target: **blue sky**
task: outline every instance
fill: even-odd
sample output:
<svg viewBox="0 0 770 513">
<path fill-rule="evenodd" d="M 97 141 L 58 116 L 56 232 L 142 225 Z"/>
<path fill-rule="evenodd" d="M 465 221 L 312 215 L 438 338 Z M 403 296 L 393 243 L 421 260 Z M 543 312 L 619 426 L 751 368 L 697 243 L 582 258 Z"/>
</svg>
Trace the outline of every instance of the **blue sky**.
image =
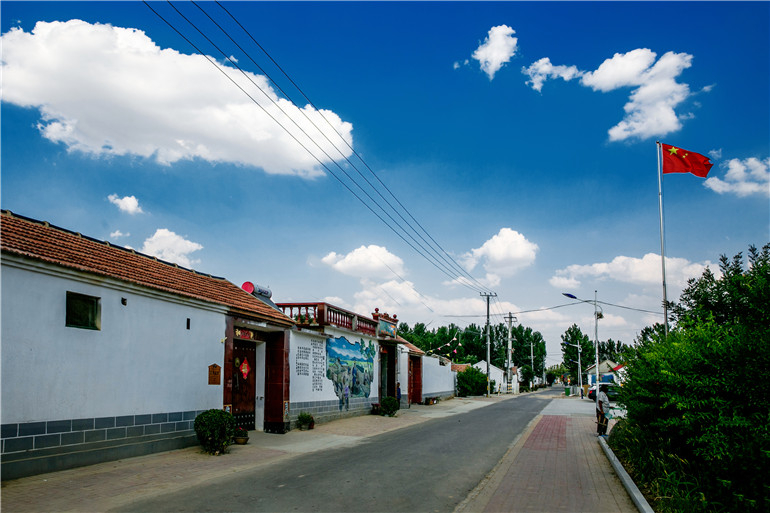
<svg viewBox="0 0 770 513">
<path fill-rule="evenodd" d="M 211 59 L 204 58 L 142 2 L 10 2 L 2 2 L 2 208 L 242 283 L 247 280 L 272 289 L 275 302 L 326 301 L 368 316 L 376 307 L 412 324 L 483 323 L 486 306 L 480 291 L 493 291 L 492 322 L 501 322 L 508 312 L 546 337 L 549 365 L 560 361 L 560 335 L 574 322 L 593 338 L 593 307 L 586 304 L 551 309 L 569 302 L 561 292 L 625 307 L 605 305 L 598 336 L 630 343 L 643 327 L 661 319 L 662 310 L 656 140 L 710 156 L 714 165 L 706 180 L 690 175 L 666 175 L 663 179 L 668 296 L 676 300 L 686 281 L 719 259 L 770 242 L 770 4 L 766 2 L 544 2 L 396 2 L 227 2 L 223 4 L 252 38 L 216 3 L 198 3 L 233 39 L 229 40 L 192 2 L 173 4 L 226 54 L 215 49 L 166 2 L 149 4 Z"/>
</svg>

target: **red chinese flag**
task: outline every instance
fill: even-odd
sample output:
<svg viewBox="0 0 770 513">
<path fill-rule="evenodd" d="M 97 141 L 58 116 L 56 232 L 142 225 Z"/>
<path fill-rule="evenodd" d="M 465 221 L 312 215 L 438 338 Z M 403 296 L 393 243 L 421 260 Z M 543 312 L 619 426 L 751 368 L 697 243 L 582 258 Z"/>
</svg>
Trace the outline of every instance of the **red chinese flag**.
<svg viewBox="0 0 770 513">
<path fill-rule="evenodd" d="M 669 173 L 691 173 L 699 177 L 705 178 L 713 165 L 710 161 L 708 157 L 694 152 L 690 152 L 677 147 L 665 144 L 661 144 L 662 148 L 662 171 L 664 174 Z"/>
</svg>

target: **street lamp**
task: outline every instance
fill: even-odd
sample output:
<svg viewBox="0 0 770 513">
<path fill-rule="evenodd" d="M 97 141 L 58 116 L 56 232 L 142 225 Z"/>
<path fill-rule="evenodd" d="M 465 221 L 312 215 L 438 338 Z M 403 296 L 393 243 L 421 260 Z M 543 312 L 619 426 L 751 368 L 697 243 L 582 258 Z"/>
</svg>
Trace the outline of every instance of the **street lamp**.
<svg viewBox="0 0 770 513">
<path fill-rule="evenodd" d="M 574 363 L 579 363 L 578 364 L 579 382 L 579 386 L 582 390 L 582 374 L 581 359 L 582 347 L 578 344 L 570 344 L 562 341 L 562 345 L 576 347 L 578 350 L 578 361 Z M 572 361 L 574 362 L 574 360 L 570 360 Z"/>
<path fill-rule="evenodd" d="M 599 361 L 598 320 L 603 317 L 603 312 L 597 301 L 597 292 L 595 289 L 595 298 L 593 301 L 581 299 L 570 293 L 563 293 L 564 296 L 578 301 L 594 305 L 595 313 L 594 311 L 595 323 L 595 359 L 596 391 L 595 396 L 597 407 L 598 409 L 599 385 Z"/>
</svg>

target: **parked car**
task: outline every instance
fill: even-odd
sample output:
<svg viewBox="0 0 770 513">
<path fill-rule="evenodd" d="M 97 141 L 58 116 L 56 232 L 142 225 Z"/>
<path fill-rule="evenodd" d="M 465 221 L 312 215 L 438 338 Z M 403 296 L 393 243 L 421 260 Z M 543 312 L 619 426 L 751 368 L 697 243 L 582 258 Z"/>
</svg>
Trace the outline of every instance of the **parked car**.
<svg viewBox="0 0 770 513">
<path fill-rule="evenodd" d="M 607 392 L 608 399 L 612 402 L 617 400 L 619 396 L 621 391 L 621 386 L 614 384 L 609 384 Z M 589 390 L 587 395 L 589 400 L 596 401 L 596 387 L 594 384 Z"/>
</svg>

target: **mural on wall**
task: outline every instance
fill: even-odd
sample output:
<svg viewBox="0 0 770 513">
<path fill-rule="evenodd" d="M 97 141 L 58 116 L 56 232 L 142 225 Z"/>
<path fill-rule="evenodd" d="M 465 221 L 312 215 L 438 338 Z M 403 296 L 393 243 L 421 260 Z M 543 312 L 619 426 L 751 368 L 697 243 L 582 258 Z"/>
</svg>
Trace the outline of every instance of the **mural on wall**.
<svg viewBox="0 0 770 513">
<path fill-rule="evenodd" d="M 326 348 L 327 358 L 327 367 L 326 376 L 333 382 L 335 393 L 340 401 L 340 409 L 349 409 L 349 403 L 350 397 L 370 397 L 376 351 L 375 345 L 370 341 L 366 343 L 362 338 L 359 342 L 351 343 L 344 337 L 337 338 L 327 338 Z"/>
</svg>

